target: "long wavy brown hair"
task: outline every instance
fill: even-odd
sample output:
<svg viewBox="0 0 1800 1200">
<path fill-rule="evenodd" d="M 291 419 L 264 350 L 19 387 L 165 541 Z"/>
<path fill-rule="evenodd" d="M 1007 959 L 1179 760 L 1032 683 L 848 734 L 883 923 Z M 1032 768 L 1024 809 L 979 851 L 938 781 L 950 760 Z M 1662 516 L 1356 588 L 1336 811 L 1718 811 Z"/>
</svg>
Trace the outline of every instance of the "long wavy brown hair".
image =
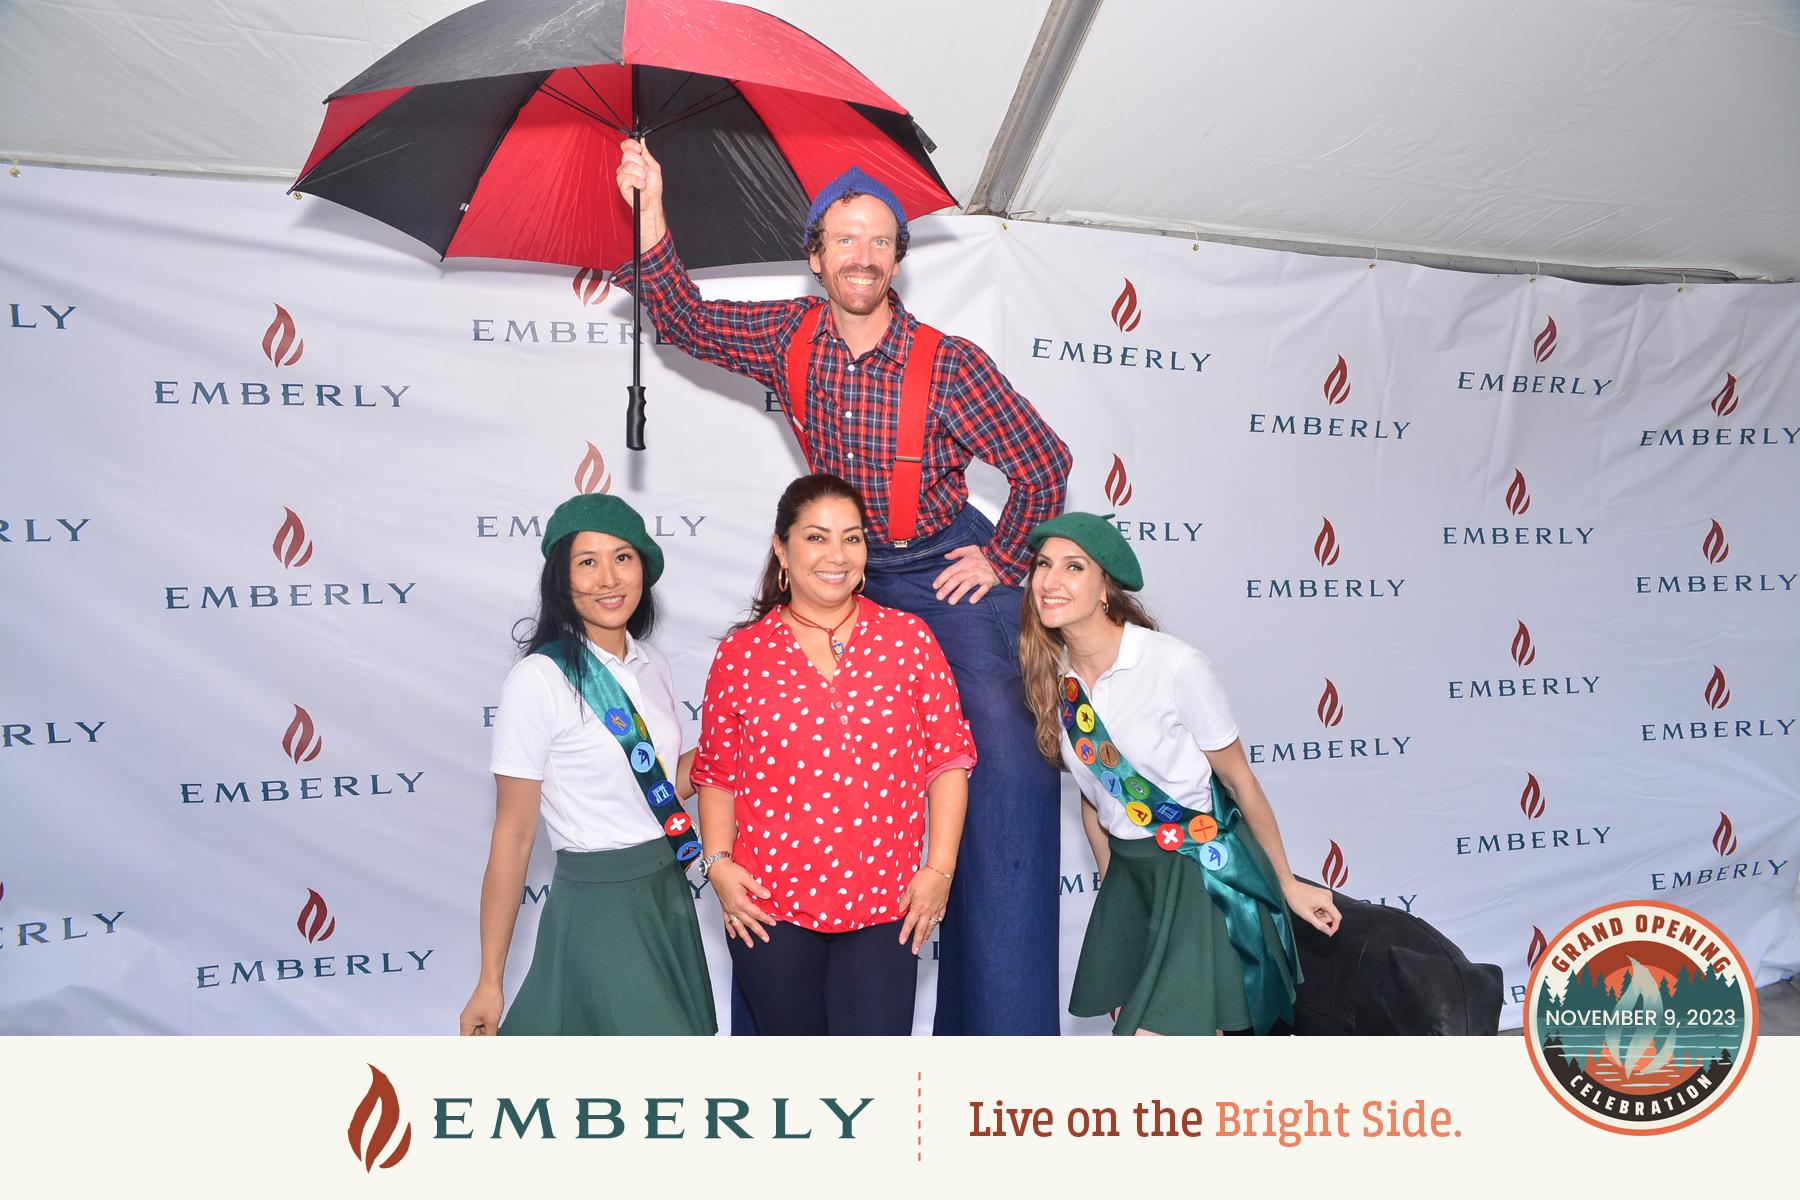
<svg viewBox="0 0 1800 1200">
<path fill-rule="evenodd" d="M 837 498 L 849 500 L 855 505 L 866 534 L 868 523 L 867 507 L 859 492 L 852 484 L 835 474 L 816 473 L 797 478 L 787 487 L 778 501 L 773 532 L 776 539 L 785 543 L 801 512 L 819 500 Z M 779 559 L 771 547 L 747 616 L 731 628 L 730 632 L 741 630 L 757 623 L 778 606 L 790 602 L 791 590 L 780 586 L 781 566 Z"/>
<path fill-rule="evenodd" d="M 1024 583 L 1019 651 L 1026 703 L 1034 718 L 1036 743 L 1041 754 L 1060 769 L 1064 766 L 1061 751 L 1064 729 L 1061 719 L 1061 682 L 1066 646 L 1060 633 L 1044 626 L 1038 616 L 1034 599 L 1034 583 L 1039 564 L 1036 559 Z M 1133 624 L 1154 630 L 1159 627 L 1133 594 L 1124 590 L 1095 563 L 1093 569 L 1103 571 L 1105 614 L 1115 625 Z"/>
</svg>

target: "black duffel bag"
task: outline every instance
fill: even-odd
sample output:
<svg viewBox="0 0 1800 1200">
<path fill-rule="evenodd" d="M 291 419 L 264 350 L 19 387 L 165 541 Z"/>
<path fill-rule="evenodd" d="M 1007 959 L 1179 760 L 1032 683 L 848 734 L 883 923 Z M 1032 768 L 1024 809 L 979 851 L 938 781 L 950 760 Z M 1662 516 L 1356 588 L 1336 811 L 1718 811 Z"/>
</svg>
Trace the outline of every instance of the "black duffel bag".
<svg viewBox="0 0 1800 1200">
<path fill-rule="evenodd" d="M 1328 937 L 1295 915 L 1293 923 L 1304 980 L 1296 992 L 1294 1033 L 1298 1035 L 1492 1035 L 1497 1033 L 1503 994 L 1503 973 L 1497 965 L 1471 962 L 1455 944 L 1426 922 L 1409 913 L 1333 892 L 1342 919 L 1336 935 Z"/>
</svg>

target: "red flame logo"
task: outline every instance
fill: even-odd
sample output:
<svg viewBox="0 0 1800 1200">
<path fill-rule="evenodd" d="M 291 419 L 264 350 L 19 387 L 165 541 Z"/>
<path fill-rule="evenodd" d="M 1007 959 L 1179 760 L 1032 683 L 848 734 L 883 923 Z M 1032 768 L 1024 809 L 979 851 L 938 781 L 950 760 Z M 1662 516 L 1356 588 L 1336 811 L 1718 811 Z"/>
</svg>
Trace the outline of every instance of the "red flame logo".
<svg viewBox="0 0 1800 1200">
<path fill-rule="evenodd" d="M 1516 664 L 1522 667 L 1529 666 L 1535 661 L 1536 651 L 1527 626 L 1520 620 L 1510 648 L 1511 656 Z"/>
<path fill-rule="evenodd" d="M 1528 819 L 1536 820 L 1544 814 L 1546 807 L 1539 782 L 1533 773 L 1528 773 L 1527 783 L 1520 796 L 1519 805 L 1521 810 Z"/>
<path fill-rule="evenodd" d="M 328 940 L 335 931 L 335 918 L 330 916 L 327 904 L 317 891 L 309 888 L 308 897 L 297 918 L 296 927 L 309 943 Z"/>
<path fill-rule="evenodd" d="M 1730 818 L 1720 811 L 1719 821 L 1712 838 L 1712 845 L 1722 857 L 1728 857 L 1736 853 L 1738 845 Z"/>
<path fill-rule="evenodd" d="M 287 310 L 277 302 L 275 306 L 276 315 L 268 327 L 262 340 L 262 350 L 271 363 L 279 367 L 291 366 L 298 362 L 304 352 L 304 340 L 298 338 L 296 324 Z"/>
<path fill-rule="evenodd" d="M 1322 879 L 1332 890 L 1341 890 L 1348 881 L 1348 873 L 1343 852 L 1333 839 L 1330 843 L 1328 853 L 1322 865 Z"/>
<path fill-rule="evenodd" d="M 295 714 L 284 734 L 282 741 L 282 749 L 295 763 L 310 762 L 316 759 L 322 749 L 322 737 L 316 734 L 313 720 L 303 707 L 294 705 Z"/>
<path fill-rule="evenodd" d="M 377 1164 L 376 1160 L 386 1148 L 399 1123 L 400 1109 L 397 1095 L 389 1077 L 369 1063 L 372 1079 L 368 1091 L 355 1111 L 347 1131 L 350 1146 L 355 1157 L 364 1163 L 366 1172 L 371 1172 Z M 411 1126 L 408 1122 L 393 1153 L 378 1165 L 383 1169 L 391 1168 L 403 1159 L 410 1147 Z M 379 1115 L 365 1147 L 364 1134 L 370 1119 L 379 1108 Z"/>
<path fill-rule="evenodd" d="M 581 494 L 591 494 L 597 491 L 604 494 L 610 492 L 612 480 L 606 469 L 604 459 L 593 442 L 587 442 L 587 451 L 574 473 L 574 482 L 577 489 Z"/>
<path fill-rule="evenodd" d="M 1126 278 L 1121 292 L 1113 304 L 1110 315 L 1114 324 L 1121 332 L 1129 333 L 1135 330 L 1141 321 L 1142 314 L 1139 310 L 1137 292 L 1132 282 Z"/>
<path fill-rule="evenodd" d="M 1730 703 L 1731 696 L 1726 677 L 1716 664 L 1704 691 L 1704 697 L 1709 706 L 1716 710 L 1726 707 Z"/>
<path fill-rule="evenodd" d="M 1113 456 L 1113 462 L 1105 481 L 1104 490 L 1109 502 L 1116 507 L 1121 507 L 1129 503 L 1134 493 L 1124 463 L 1116 452 Z"/>
<path fill-rule="evenodd" d="M 1527 951 L 1527 968 L 1533 968 L 1547 949 L 1547 939 L 1542 930 L 1534 925 L 1532 938 Z"/>
<path fill-rule="evenodd" d="M 572 278 L 572 289 L 583 306 L 599 305 L 610 295 L 611 285 L 602 270 L 594 268 L 581 268 Z"/>
<path fill-rule="evenodd" d="M 1703 539 L 1702 550 L 1708 561 L 1715 564 L 1722 563 L 1729 556 L 1730 548 L 1721 525 L 1717 519 L 1713 519 L 1709 530 Z"/>
<path fill-rule="evenodd" d="M 272 549 L 278 560 L 287 568 L 303 566 L 309 561 L 313 553 L 313 544 L 307 539 L 304 524 L 293 509 L 284 507 L 285 518 L 272 543 Z"/>
<path fill-rule="evenodd" d="M 1537 362 L 1542 363 L 1547 362 L 1553 354 L 1557 346 L 1557 328 L 1553 318 L 1547 317 L 1545 326 L 1535 337 L 1532 344 L 1533 353 Z"/>
<path fill-rule="evenodd" d="M 1351 393 L 1347 363 L 1343 356 L 1339 354 L 1335 365 L 1328 374 L 1323 385 L 1323 394 L 1329 406 L 1343 403 Z"/>
<path fill-rule="evenodd" d="M 1737 381 L 1733 373 L 1727 372 L 1726 382 L 1710 402 L 1710 406 L 1717 416 L 1722 418 L 1730 416 L 1738 407 L 1737 388 Z"/>
<path fill-rule="evenodd" d="M 1505 494 L 1505 506 L 1515 516 L 1522 516 L 1530 508 L 1531 500 L 1522 471 L 1516 469 L 1514 477 Z"/>
<path fill-rule="evenodd" d="M 1316 709 L 1319 721 L 1326 727 L 1335 727 L 1340 724 L 1346 712 L 1340 701 L 1339 694 L 1333 682 L 1327 678 Z"/>
<path fill-rule="evenodd" d="M 1313 552 L 1320 565 L 1329 567 L 1336 564 L 1340 556 L 1340 550 L 1332 524 L 1328 518 L 1322 518 L 1322 527 L 1315 540 Z"/>
</svg>

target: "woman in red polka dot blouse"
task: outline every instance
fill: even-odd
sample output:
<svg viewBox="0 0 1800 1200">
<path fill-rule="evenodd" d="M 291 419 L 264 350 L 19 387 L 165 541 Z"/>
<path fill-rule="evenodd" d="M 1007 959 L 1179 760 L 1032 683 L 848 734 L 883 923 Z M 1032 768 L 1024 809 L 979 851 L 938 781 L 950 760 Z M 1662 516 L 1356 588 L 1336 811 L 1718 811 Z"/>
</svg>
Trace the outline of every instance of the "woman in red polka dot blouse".
<svg viewBox="0 0 1800 1200">
<path fill-rule="evenodd" d="M 975 749 L 951 672 L 935 639 L 920 619 L 858 596 L 866 560 L 864 501 L 840 477 L 815 473 L 791 483 L 778 504 L 771 552 L 751 615 L 720 643 L 707 682 L 703 723 L 692 778 L 699 791 L 704 873 L 719 897 L 738 983 L 761 1035 L 909 1034 L 919 952 L 945 911 L 955 870 Z"/>
</svg>

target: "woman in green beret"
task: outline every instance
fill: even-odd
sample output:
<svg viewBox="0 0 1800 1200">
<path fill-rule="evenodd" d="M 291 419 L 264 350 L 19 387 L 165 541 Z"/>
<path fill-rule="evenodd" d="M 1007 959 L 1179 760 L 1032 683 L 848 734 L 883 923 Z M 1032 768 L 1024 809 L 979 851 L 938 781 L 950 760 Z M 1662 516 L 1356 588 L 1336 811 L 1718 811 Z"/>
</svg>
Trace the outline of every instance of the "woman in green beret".
<svg viewBox="0 0 1800 1200">
<path fill-rule="evenodd" d="M 1116 1034 L 1204 1034 L 1242 1030 L 1266 1033 L 1291 1020 L 1299 973 L 1288 909 L 1329 935 L 1340 919 L 1329 891 L 1298 881 L 1288 867 L 1274 813 L 1246 759 L 1231 711 L 1210 663 L 1200 651 L 1159 630 L 1134 596 L 1144 581 L 1135 554 L 1109 518 L 1070 512 L 1037 526 L 1028 537 L 1035 556 L 1023 603 L 1020 663 L 1042 754 L 1073 773 L 1083 796 L 1083 821 L 1103 881 L 1084 940 L 1068 1010 L 1078 1017 L 1114 1014 Z"/>
<path fill-rule="evenodd" d="M 699 852 L 698 835 L 678 799 L 691 794 L 670 670 L 663 656 L 643 641 L 656 622 L 652 586 L 663 571 L 663 555 L 636 510 L 616 496 L 575 496 L 555 510 L 544 534 L 538 617 L 519 644 L 523 653 L 502 687 L 491 762 L 497 785 L 497 807 L 480 905 L 481 968 L 477 986 L 461 1017 L 462 1034 L 713 1034 L 716 1030 L 712 993 L 685 867 Z M 502 1022 L 505 966 L 540 815 L 558 860 L 528 973 Z M 679 763 L 673 778 L 663 764 Z"/>
</svg>

